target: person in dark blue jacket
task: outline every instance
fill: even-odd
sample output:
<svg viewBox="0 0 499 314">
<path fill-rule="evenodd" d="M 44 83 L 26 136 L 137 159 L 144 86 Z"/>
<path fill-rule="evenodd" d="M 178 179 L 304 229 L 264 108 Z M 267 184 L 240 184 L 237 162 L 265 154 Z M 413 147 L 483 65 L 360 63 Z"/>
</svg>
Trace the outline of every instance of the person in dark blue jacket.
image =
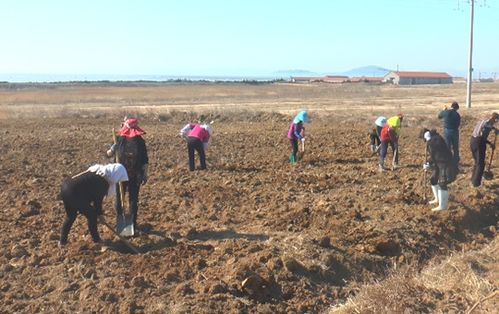
<svg viewBox="0 0 499 314">
<path fill-rule="evenodd" d="M 459 149 L 459 129 L 461 121 L 460 115 L 458 112 L 459 108 L 459 104 L 454 101 L 451 105 L 450 109 L 445 108 L 443 111 L 439 112 L 438 117 L 440 119 L 443 121 L 443 137 L 448 147 L 452 150 L 453 154 L 453 159 L 456 165 L 458 165 L 460 160 Z"/>
</svg>

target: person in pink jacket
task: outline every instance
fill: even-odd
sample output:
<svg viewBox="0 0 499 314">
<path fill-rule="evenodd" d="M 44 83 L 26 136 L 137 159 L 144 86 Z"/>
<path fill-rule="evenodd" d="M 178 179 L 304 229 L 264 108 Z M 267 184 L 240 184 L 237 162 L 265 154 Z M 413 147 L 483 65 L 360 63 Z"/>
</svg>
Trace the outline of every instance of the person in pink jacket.
<svg viewBox="0 0 499 314">
<path fill-rule="evenodd" d="M 197 151 L 199 156 L 200 162 L 200 169 L 205 171 L 206 167 L 206 163 L 205 152 L 209 145 L 212 133 L 213 132 L 211 126 L 208 124 L 190 123 L 181 128 L 180 135 L 185 139 L 187 143 L 189 162 L 189 170 L 194 172 L 195 168 L 195 151 Z"/>
</svg>

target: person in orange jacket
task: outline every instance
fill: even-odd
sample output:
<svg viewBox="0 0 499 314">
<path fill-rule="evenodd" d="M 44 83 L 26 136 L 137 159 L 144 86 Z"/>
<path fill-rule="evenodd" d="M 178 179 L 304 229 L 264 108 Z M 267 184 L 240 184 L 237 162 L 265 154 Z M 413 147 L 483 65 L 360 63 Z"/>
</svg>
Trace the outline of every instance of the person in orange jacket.
<svg viewBox="0 0 499 314">
<path fill-rule="evenodd" d="M 401 131 L 401 123 L 403 119 L 403 114 L 399 113 L 399 114 L 388 119 L 382 129 L 380 137 L 381 141 L 380 147 L 379 170 L 382 171 L 386 170 L 384 163 L 388 148 L 388 145 L 390 145 L 393 151 L 393 155 L 392 170 L 393 170 L 399 167 L 399 144 L 398 142 Z"/>
</svg>

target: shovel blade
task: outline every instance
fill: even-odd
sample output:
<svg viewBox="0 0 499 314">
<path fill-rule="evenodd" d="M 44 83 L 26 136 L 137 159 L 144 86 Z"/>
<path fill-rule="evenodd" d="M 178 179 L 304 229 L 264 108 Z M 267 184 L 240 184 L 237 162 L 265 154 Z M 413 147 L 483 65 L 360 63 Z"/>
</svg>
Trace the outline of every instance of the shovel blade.
<svg viewBox="0 0 499 314">
<path fill-rule="evenodd" d="M 127 225 L 126 224 L 122 230 L 121 229 L 120 235 L 125 237 L 129 237 L 134 236 L 135 232 L 133 223 Z"/>
<path fill-rule="evenodd" d="M 117 215 L 116 232 L 119 233 L 121 232 L 126 224 L 125 221 L 125 216 L 123 215 Z"/>
<path fill-rule="evenodd" d="M 133 221 L 132 217 L 125 217 L 125 215 L 119 215 L 118 217 L 118 221 L 116 230 L 118 234 L 122 236 L 129 237 L 134 236 L 135 233 Z"/>
</svg>

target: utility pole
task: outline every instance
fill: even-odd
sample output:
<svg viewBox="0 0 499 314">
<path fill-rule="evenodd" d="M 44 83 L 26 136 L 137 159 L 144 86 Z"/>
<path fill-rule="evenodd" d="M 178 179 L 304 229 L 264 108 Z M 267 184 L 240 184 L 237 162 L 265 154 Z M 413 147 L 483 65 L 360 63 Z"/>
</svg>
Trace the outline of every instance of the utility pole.
<svg viewBox="0 0 499 314">
<path fill-rule="evenodd" d="M 472 79 L 472 74 L 473 70 L 472 63 L 473 41 L 473 30 L 474 12 L 474 8 L 475 0 L 470 0 L 471 4 L 470 25 L 470 33 L 469 54 L 468 72 L 467 87 L 467 108 L 470 109 L 471 107 L 471 99 Z"/>
</svg>

